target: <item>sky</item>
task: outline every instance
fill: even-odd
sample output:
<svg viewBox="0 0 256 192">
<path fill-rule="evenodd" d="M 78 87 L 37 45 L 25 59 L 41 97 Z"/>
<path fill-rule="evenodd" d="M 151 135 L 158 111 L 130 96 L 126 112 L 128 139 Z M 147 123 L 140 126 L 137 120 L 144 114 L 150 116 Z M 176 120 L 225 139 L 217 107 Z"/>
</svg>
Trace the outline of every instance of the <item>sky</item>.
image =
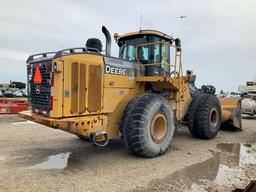
<svg viewBox="0 0 256 192">
<path fill-rule="evenodd" d="M 140 19 L 142 13 L 142 20 L 141 25 L 142 29 L 153 29 L 161 31 L 181 39 L 183 50 L 183 68 L 184 72 L 188 69 L 192 70 L 197 76 L 196 85 L 199 87 L 206 84 L 214 85 L 218 90 L 231 91 L 237 91 L 238 86 L 256 78 L 256 14 L 255 10 L 256 4 L 256 0 L 139 0 L 99 0 L 95 1 L 91 0 L 43 0 L 11 0 L 7 1 L 1 0 L 0 15 L 0 83 L 6 83 L 10 81 L 19 81 L 26 82 L 26 60 L 29 55 L 49 51 L 56 51 L 67 48 L 84 46 L 87 39 L 92 37 L 99 38 L 105 45 L 105 38 L 101 31 L 102 24 L 106 26 L 112 34 L 116 32 L 120 34 L 139 30 L 140 26 Z M 113 56 L 117 56 L 118 48 L 116 44 L 112 41 L 112 52 Z M 188 16 L 182 19 L 179 17 L 184 15 Z"/>
</svg>

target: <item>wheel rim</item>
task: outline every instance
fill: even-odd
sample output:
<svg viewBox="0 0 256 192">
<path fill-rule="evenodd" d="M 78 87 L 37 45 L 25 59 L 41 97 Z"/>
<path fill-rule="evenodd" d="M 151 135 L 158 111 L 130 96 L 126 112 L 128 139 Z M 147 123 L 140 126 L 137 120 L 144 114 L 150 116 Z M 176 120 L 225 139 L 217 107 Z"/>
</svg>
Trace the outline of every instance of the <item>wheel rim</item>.
<svg viewBox="0 0 256 192">
<path fill-rule="evenodd" d="M 160 143 L 164 138 L 166 134 L 167 130 L 167 120 L 164 114 L 163 113 L 159 113 L 157 114 L 156 114 L 151 122 L 150 133 L 152 138 L 155 143 Z"/>
<path fill-rule="evenodd" d="M 210 125 L 211 129 L 213 129 L 217 126 L 218 122 L 218 114 L 216 109 L 214 107 L 210 112 L 210 118 L 209 116 L 210 120 Z"/>
</svg>

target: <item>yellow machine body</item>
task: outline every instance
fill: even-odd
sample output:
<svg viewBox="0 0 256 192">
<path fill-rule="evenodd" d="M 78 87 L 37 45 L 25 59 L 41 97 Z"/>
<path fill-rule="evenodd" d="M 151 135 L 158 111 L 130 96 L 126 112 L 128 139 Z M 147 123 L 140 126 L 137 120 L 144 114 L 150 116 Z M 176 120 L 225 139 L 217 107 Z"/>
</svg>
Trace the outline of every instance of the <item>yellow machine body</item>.
<svg viewBox="0 0 256 192">
<path fill-rule="evenodd" d="M 70 54 L 61 54 L 48 60 L 41 59 L 28 62 L 29 69 L 31 72 L 30 82 L 33 81 L 34 70 L 35 66 L 47 66 L 47 61 L 51 67 L 51 72 L 49 72 L 51 79 L 51 96 L 49 113 L 35 109 L 31 112 L 25 112 L 18 114 L 22 117 L 50 127 L 64 130 L 80 136 L 90 138 L 93 134 L 102 132 L 108 135 L 108 138 L 115 138 L 119 136 L 119 126 L 122 114 L 126 106 L 134 97 L 148 91 L 144 88 L 150 84 L 157 94 L 163 90 L 168 93 L 165 97 L 170 104 L 174 112 L 174 118 L 176 123 L 181 123 L 187 111 L 192 99 L 189 89 L 189 83 L 194 77 L 192 71 L 188 71 L 183 76 L 181 59 L 182 55 L 182 49 L 163 40 L 172 38 L 166 35 L 165 38 L 161 32 L 151 31 L 130 33 L 118 38 L 132 37 L 139 35 L 153 35 L 164 37 L 161 41 L 143 44 L 139 44 L 136 49 L 136 55 L 139 55 L 139 47 L 147 46 L 151 44 L 159 44 L 165 50 L 161 63 L 153 63 L 141 65 L 137 56 L 135 62 L 131 62 L 118 58 L 103 55 L 96 53 L 88 53 L 87 50 L 78 53 L 70 51 Z M 235 109 L 239 110 L 234 102 L 228 106 L 224 106 L 227 101 L 225 101 L 222 109 L 222 123 L 233 119 Z M 159 66 L 160 64 L 163 69 L 163 74 L 154 76 L 149 76 L 141 75 L 142 67 Z M 173 50 L 173 57 L 168 61 L 165 59 L 169 50 Z M 40 85 L 33 85 L 35 90 L 40 91 Z M 115 66 L 126 66 L 121 69 Z M 167 75 L 167 71 L 172 74 Z"/>
</svg>

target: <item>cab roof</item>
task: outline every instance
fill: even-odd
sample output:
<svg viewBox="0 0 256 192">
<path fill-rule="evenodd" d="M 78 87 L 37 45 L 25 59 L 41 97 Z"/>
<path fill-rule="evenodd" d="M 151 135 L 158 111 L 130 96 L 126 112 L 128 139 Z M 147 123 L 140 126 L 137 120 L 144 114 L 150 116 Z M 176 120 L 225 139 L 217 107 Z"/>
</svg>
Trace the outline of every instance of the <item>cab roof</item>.
<svg viewBox="0 0 256 192">
<path fill-rule="evenodd" d="M 119 37 L 119 39 L 121 39 L 134 36 L 147 35 L 155 35 L 160 37 L 168 41 L 174 40 L 173 37 L 170 36 L 162 32 L 156 30 L 146 29 L 144 30 L 140 30 L 136 32 L 133 32 L 127 33 Z"/>
</svg>

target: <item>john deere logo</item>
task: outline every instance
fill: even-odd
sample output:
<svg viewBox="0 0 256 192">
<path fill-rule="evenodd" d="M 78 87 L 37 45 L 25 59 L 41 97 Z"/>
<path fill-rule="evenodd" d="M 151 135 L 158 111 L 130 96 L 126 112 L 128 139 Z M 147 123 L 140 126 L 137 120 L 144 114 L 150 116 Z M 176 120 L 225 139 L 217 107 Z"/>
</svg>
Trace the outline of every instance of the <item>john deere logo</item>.
<svg viewBox="0 0 256 192">
<path fill-rule="evenodd" d="M 105 73 L 109 74 L 122 75 L 128 75 L 126 73 L 126 69 L 117 67 L 109 66 L 110 65 L 105 65 Z"/>
</svg>

